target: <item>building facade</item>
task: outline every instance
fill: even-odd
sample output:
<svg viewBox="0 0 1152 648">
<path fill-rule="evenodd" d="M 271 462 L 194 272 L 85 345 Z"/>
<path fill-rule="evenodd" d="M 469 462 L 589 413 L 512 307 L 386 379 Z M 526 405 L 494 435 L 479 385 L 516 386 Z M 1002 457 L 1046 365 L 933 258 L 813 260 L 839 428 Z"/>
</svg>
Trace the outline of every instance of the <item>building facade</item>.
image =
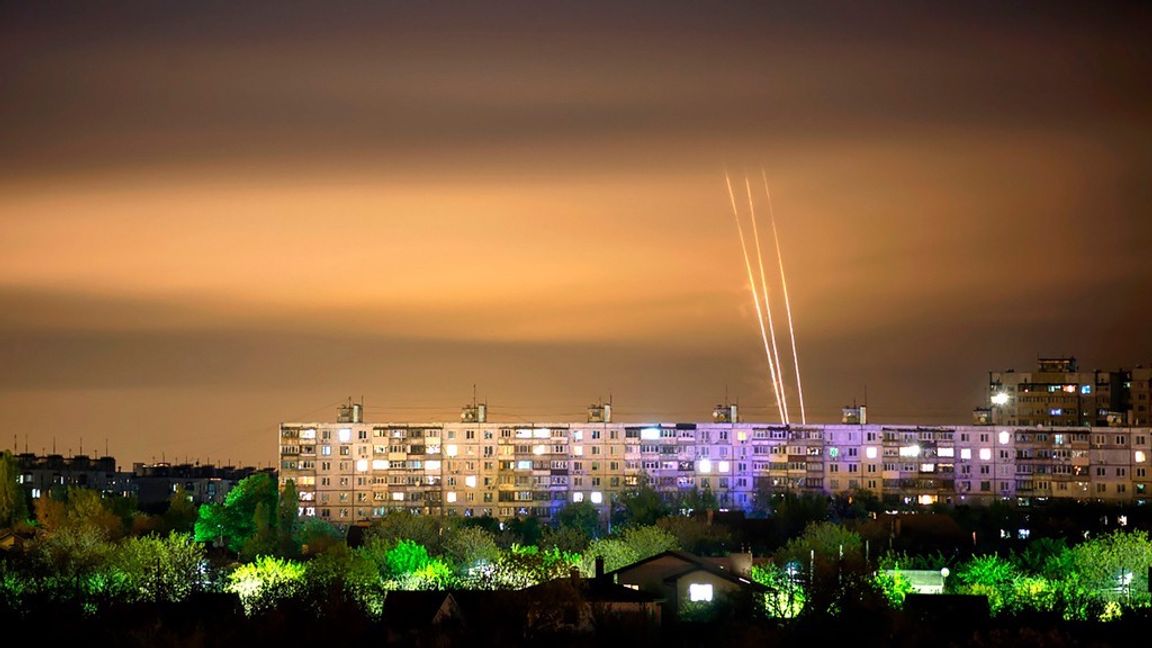
<svg viewBox="0 0 1152 648">
<path fill-rule="evenodd" d="M 986 422 L 994 425 L 1095 426 L 1149 426 L 1152 422 L 1152 368 L 1138 367 L 1131 369 L 1080 371 L 1075 357 L 1038 358 L 1036 370 L 1025 372 L 1011 370 L 989 373 L 988 406 L 976 411 L 988 415 Z"/>
<path fill-rule="evenodd" d="M 381 516 L 401 508 L 420 514 L 507 517 L 530 515 L 548 518 L 569 502 L 588 502 L 606 512 L 622 492 L 637 485 L 642 477 L 663 494 L 709 491 L 722 509 L 753 509 L 759 497 L 782 492 L 831 494 L 861 490 L 904 504 L 985 503 L 998 499 L 1027 503 L 1052 498 L 1146 502 L 1151 429 L 1139 427 L 1048 426 L 921 426 L 868 424 L 786 425 L 741 422 L 733 406 L 718 406 L 709 423 L 618 423 L 591 409 L 585 422 L 492 423 L 476 405 L 467 407 L 459 422 L 413 423 L 370 423 L 342 413 L 340 422 L 286 422 L 279 427 L 280 480 L 294 479 L 299 493 L 301 514 L 347 523 Z"/>
</svg>

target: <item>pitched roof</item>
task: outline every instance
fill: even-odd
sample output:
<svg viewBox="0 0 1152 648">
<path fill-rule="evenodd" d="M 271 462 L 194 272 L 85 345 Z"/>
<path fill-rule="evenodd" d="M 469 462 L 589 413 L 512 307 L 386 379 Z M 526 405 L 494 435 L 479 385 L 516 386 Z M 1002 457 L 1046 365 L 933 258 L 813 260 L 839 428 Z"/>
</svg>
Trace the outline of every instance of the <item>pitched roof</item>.
<svg viewBox="0 0 1152 648">
<path fill-rule="evenodd" d="M 653 561 L 667 557 L 673 557 L 685 563 L 685 567 L 670 572 L 664 577 L 664 581 L 675 580 L 686 574 L 696 571 L 704 571 L 739 585 L 757 591 L 765 592 L 769 590 L 762 585 L 718 566 L 691 553 L 675 550 L 670 550 L 638 561 L 607 573 L 605 577 L 613 577 L 630 570 Z"/>
</svg>

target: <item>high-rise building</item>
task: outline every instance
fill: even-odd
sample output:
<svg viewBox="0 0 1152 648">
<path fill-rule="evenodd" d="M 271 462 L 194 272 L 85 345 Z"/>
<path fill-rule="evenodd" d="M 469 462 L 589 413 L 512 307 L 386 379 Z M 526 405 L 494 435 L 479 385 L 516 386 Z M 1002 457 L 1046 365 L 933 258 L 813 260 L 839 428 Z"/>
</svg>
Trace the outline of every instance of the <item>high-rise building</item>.
<svg viewBox="0 0 1152 648">
<path fill-rule="evenodd" d="M 593 406 L 584 422 L 490 423 L 478 404 L 467 406 L 460 421 L 425 423 L 370 423 L 353 416 L 342 422 L 294 422 L 280 424 L 280 481 L 296 480 L 302 513 L 345 523 L 378 517 L 398 508 L 418 513 L 506 518 L 519 515 L 550 517 L 569 502 L 589 502 L 607 516 L 613 502 L 646 475 L 649 484 L 667 496 L 710 493 L 720 509 L 752 509 L 767 496 L 784 492 L 833 494 L 861 490 L 904 504 L 977 503 L 1001 499 L 1026 503 L 1052 498 L 1147 501 L 1151 429 L 1127 427 L 1058 427 L 1016 424 L 944 426 L 862 424 L 788 425 L 742 422 L 735 406 L 720 405 L 708 423 L 618 423 Z M 1034 378 L 1019 384 L 1044 384 L 1068 385 L 1067 371 L 1061 381 L 1042 383 Z"/>
<path fill-rule="evenodd" d="M 1132 369 L 1080 371 L 1074 357 L 1038 358 L 1036 370 L 1028 372 L 1009 370 L 989 373 L 988 398 L 987 408 L 977 409 L 979 422 L 995 425 L 1094 426 L 1148 426 L 1150 419 L 1152 369 L 1140 367 Z"/>
</svg>

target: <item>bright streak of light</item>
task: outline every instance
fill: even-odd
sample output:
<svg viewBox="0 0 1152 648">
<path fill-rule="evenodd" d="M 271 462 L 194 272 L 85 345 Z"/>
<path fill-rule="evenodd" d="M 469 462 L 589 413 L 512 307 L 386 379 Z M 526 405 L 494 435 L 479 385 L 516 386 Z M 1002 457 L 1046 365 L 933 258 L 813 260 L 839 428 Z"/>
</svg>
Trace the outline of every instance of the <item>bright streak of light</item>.
<svg viewBox="0 0 1152 648">
<path fill-rule="evenodd" d="M 763 293 L 764 307 L 767 317 L 769 334 L 779 388 L 778 398 L 781 402 L 783 411 L 783 422 L 786 424 L 790 422 L 786 391 L 786 385 L 783 374 L 783 366 L 780 360 L 768 290 L 762 257 L 761 246 L 759 239 L 753 199 L 749 180 L 746 175 L 745 181 L 754 237 Z"/>
<path fill-rule="evenodd" d="M 777 230 L 774 218 L 774 213 L 765 171 L 762 167 L 762 176 L 768 201 L 769 211 L 781 279 L 783 296 L 785 303 L 790 337 L 797 383 L 798 397 L 800 405 L 802 424 L 806 424 L 806 416 L 795 335 L 791 308 Z"/>
<path fill-rule="evenodd" d="M 754 278 L 747 249 L 746 243 L 729 175 L 726 170 L 725 178 L 734 217 L 736 222 L 744 260 L 753 298 L 766 355 L 769 365 L 769 369 L 772 380 L 773 389 L 777 397 L 777 405 L 782 422 L 784 419 L 784 413 L 779 396 L 779 387 L 777 383 L 776 376 L 768 341 L 767 333 Z"/>
</svg>

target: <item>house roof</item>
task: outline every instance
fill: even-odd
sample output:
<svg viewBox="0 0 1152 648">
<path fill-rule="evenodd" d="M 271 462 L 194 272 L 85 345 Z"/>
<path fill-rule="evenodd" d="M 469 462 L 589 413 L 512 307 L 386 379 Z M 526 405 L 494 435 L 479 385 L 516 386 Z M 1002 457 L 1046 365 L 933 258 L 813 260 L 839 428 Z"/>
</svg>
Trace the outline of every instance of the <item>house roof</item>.
<svg viewBox="0 0 1152 648">
<path fill-rule="evenodd" d="M 648 563 L 667 557 L 676 558 L 684 563 L 684 567 L 679 569 L 671 570 L 664 577 L 664 581 L 675 580 L 686 574 L 696 571 L 705 571 L 716 576 L 752 590 L 764 592 L 769 591 L 766 587 L 747 578 L 742 577 L 688 552 L 671 550 L 644 559 L 612 571 L 606 574 L 606 577 L 614 577 Z"/>
<path fill-rule="evenodd" d="M 590 578 L 561 578 L 550 581 L 526 588 L 520 591 L 527 593 L 569 591 L 579 594 L 582 599 L 588 602 L 647 603 L 658 601 L 659 597 L 614 583 L 608 577 L 602 579 Z"/>
<path fill-rule="evenodd" d="M 399 626 L 426 626 L 432 624 L 436 616 L 446 605 L 458 615 L 461 611 L 451 592 L 432 590 L 411 591 L 397 590 L 388 593 L 384 605 L 384 615 L 390 625 Z"/>
<path fill-rule="evenodd" d="M 698 571 L 704 571 L 742 587 L 760 592 L 769 592 L 767 587 L 750 579 L 740 576 L 706 563 L 699 563 L 670 574 L 664 577 L 664 582 L 674 581 L 688 574 Z"/>
</svg>

